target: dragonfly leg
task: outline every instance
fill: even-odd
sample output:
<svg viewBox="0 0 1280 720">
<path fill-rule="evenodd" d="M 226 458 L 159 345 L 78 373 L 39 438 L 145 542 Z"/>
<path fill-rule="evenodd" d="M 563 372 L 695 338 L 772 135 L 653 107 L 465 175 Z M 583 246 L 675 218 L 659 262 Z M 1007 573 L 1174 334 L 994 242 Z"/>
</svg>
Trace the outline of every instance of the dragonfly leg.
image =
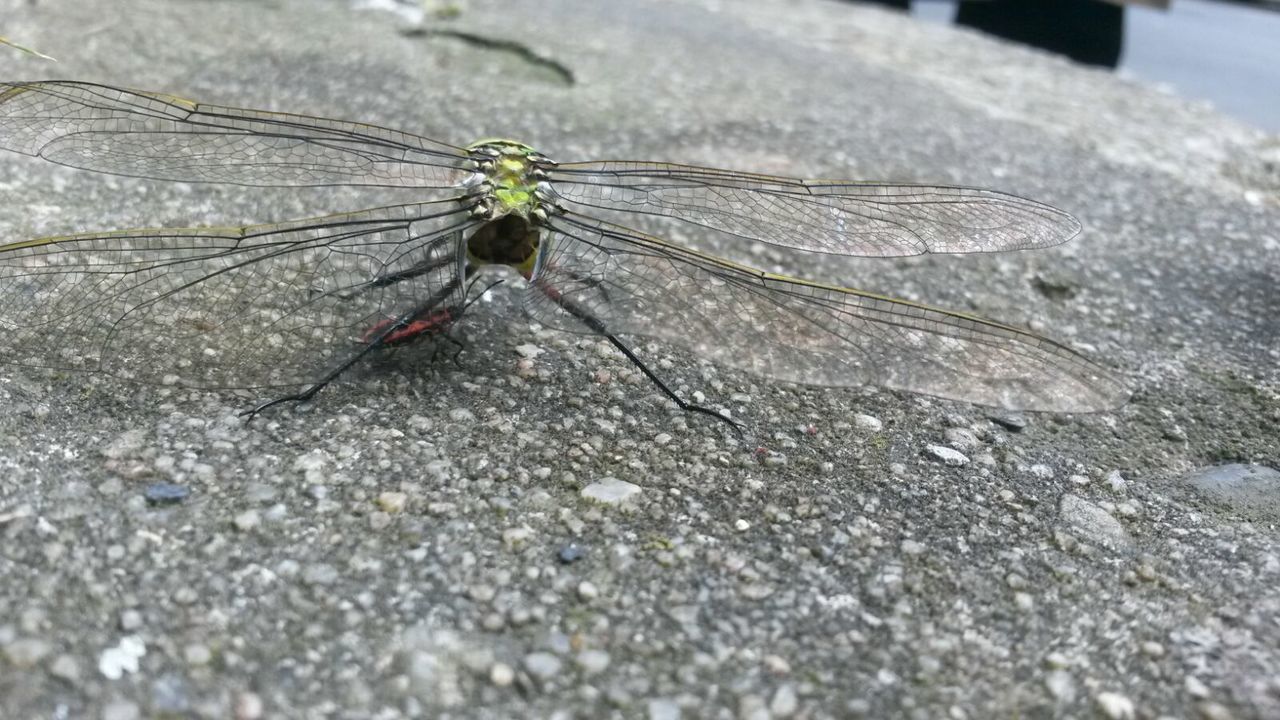
<svg viewBox="0 0 1280 720">
<path fill-rule="evenodd" d="M 635 354 L 631 349 L 612 334 L 603 335 L 635 365 L 667 396 L 680 407 L 682 411 L 706 415 L 728 424 L 740 439 L 745 439 L 745 433 L 740 424 L 717 410 L 705 407 L 683 400 L 672 390 L 642 361 Z"/>
<path fill-rule="evenodd" d="M 402 342 L 410 337 L 428 334 L 441 334 L 456 318 L 460 312 L 451 307 L 439 308 L 440 303 L 457 288 L 458 282 L 453 282 L 421 304 L 391 320 L 385 321 L 364 335 L 361 348 L 303 391 L 266 401 L 240 414 L 249 423 L 258 415 L 269 408 L 286 403 L 298 403 L 308 401 L 328 385 L 372 352 Z"/>
<path fill-rule="evenodd" d="M 686 401 L 680 397 L 672 390 L 624 343 L 609 331 L 603 323 L 589 312 L 554 289 L 543 288 L 547 296 L 593 331 L 606 338 L 637 367 L 668 397 L 680 407 L 682 411 L 709 416 L 729 425 L 740 439 L 745 439 L 745 433 L 741 425 L 721 412 Z"/>
</svg>

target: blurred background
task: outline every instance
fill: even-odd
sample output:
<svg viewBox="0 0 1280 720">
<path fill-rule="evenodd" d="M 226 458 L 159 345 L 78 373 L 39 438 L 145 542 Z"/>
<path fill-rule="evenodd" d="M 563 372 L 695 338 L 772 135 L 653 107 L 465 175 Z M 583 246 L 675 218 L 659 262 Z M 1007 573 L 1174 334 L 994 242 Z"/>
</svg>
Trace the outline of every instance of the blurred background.
<svg viewBox="0 0 1280 720">
<path fill-rule="evenodd" d="M 870 4 L 893 7 L 930 22 L 953 23 L 1065 55 L 1078 62 L 1116 69 L 1119 73 L 1155 83 L 1188 98 L 1206 100 L 1223 111 L 1270 132 L 1280 131 L 1280 0 L 1217 1 L 1213 0 L 864 0 Z"/>
</svg>

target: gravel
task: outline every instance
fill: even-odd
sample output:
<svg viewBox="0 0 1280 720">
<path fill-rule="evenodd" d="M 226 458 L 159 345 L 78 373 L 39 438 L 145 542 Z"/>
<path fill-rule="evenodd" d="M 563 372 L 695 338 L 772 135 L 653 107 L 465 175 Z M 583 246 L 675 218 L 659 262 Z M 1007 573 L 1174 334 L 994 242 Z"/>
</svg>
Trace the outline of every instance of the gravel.
<svg viewBox="0 0 1280 720">
<path fill-rule="evenodd" d="M 201 391 L 6 365 L 0 373 L 0 717 L 240 718 L 581 717 L 1280 717 L 1276 519 L 1248 479 L 1280 466 L 1280 361 L 1275 354 L 1280 181 L 1268 164 L 1276 141 L 1166 93 L 1024 49 L 852 3 L 740 1 L 466 3 L 457 21 L 430 19 L 431 34 L 403 35 L 405 19 L 336 2 L 0 2 L 5 34 L 60 58 L 56 67 L 0 50 L 0 77 L 66 76 L 173 92 L 219 103 L 360 119 L 462 144 L 487 135 L 522 138 L 557 159 L 650 158 L 805 177 L 885 179 L 995 187 L 1056 204 L 1080 216 L 1084 232 L 1061 249 L 989 255 L 846 260 L 781 252 L 646 218 L 627 218 L 641 229 L 761 268 L 993 317 L 1080 348 L 1128 377 L 1137 392 L 1127 407 L 1094 415 L 1010 414 L 877 388 L 802 388 L 704 362 L 679 347 L 625 338 L 681 398 L 730 411 L 750 437 L 743 442 L 722 422 L 682 413 L 606 341 L 547 329 L 522 314 L 523 280 L 513 274 L 471 306 L 434 363 L 431 346 L 407 346 L 365 364 L 300 408 L 276 407 L 248 424 L 237 414 L 274 391 Z M 417 191 L 181 185 L 86 173 L 0 153 L 0 231 L 5 241 L 98 228 L 274 221 L 438 197 Z M 178 503 L 152 504 L 146 489 L 165 482 L 191 491 Z M 1207 491 L 1190 478 L 1232 464 L 1256 469 L 1224 475 Z M 1072 293 L 1046 293 L 1036 278 L 1068 279 Z"/>
</svg>

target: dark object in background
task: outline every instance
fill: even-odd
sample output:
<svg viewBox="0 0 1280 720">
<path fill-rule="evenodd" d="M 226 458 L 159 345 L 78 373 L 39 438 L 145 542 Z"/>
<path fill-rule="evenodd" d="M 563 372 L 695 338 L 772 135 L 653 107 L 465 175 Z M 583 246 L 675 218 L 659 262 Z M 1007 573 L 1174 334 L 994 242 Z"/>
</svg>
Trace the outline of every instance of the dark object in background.
<svg viewBox="0 0 1280 720">
<path fill-rule="evenodd" d="M 988 0 L 983 2 L 960 2 L 955 19 L 956 24 L 971 27 L 993 35 L 1061 54 L 1081 63 L 1114 68 L 1119 60 L 1123 41 L 1124 7 L 1099 0 Z"/>
</svg>

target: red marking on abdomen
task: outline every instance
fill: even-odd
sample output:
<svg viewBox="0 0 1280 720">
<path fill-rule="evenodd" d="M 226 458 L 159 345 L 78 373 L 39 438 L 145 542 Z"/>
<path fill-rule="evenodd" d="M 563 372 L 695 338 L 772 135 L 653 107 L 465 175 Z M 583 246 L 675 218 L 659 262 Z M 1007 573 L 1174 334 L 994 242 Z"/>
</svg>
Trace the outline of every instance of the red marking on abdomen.
<svg viewBox="0 0 1280 720">
<path fill-rule="evenodd" d="M 400 344 L 414 340 L 420 337 L 437 335 L 445 331 L 458 318 L 453 308 L 432 310 L 423 317 L 416 318 L 383 336 L 389 326 L 398 322 L 393 319 L 383 320 L 362 334 L 360 341 L 367 344 L 377 340 L 381 336 L 380 344 L 385 345 Z"/>
</svg>

